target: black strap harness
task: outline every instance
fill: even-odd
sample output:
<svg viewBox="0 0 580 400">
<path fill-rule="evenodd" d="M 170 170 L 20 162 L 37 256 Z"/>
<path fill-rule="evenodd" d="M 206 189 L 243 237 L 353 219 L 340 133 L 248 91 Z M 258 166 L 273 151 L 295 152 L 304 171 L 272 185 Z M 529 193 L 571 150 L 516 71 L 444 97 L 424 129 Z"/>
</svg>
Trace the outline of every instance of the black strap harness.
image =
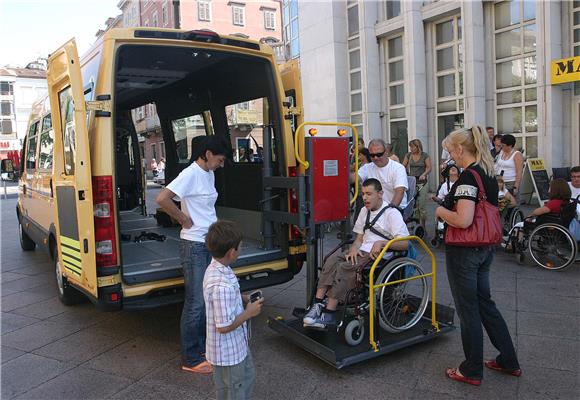
<svg viewBox="0 0 580 400">
<path fill-rule="evenodd" d="M 396 208 L 396 207 L 389 205 L 387 205 L 380 210 L 373 219 L 374 220 L 370 221 L 370 214 L 371 214 L 370 210 L 368 210 L 364 227 L 363 228 L 363 235 L 366 230 L 370 230 L 373 233 L 387 240 L 391 240 L 392 238 L 385 235 L 380 232 L 376 229 L 375 230 L 374 226 L 378 220 L 382 215 L 388 208 Z"/>
</svg>

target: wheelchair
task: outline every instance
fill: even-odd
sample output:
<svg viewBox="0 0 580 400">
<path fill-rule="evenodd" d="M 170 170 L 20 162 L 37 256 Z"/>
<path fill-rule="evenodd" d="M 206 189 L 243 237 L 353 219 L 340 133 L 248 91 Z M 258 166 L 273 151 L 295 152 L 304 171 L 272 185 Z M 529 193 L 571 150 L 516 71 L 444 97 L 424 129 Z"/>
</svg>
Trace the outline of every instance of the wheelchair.
<svg viewBox="0 0 580 400">
<path fill-rule="evenodd" d="M 515 206 L 511 206 L 507 204 L 501 204 L 502 202 L 500 200 L 500 214 L 502 223 L 503 231 L 503 236 L 506 237 L 515 225 L 524 221 L 525 217 L 523 211 L 519 207 Z"/>
<path fill-rule="evenodd" d="M 410 243 L 408 251 L 394 251 L 391 259 L 381 260 L 377 268 L 378 274 L 374 285 L 392 283 L 391 285 L 383 286 L 376 290 L 374 302 L 376 314 L 381 328 L 387 332 L 393 334 L 404 332 L 417 324 L 423 316 L 429 303 L 430 291 L 427 278 L 420 264 L 416 259 L 416 251 Z M 341 300 L 342 308 L 337 309 L 337 333 L 343 332 L 346 343 L 351 346 L 357 346 L 363 341 L 370 311 L 369 274 L 374 260 L 357 269 L 355 286 L 347 292 L 345 298 Z M 335 248 L 324 258 L 324 263 L 334 252 L 350 242 L 343 242 Z M 418 277 L 411 281 L 397 282 L 403 279 L 413 278 Z"/>
<path fill-rule="evenodd" d="M 576 214 L 576 205 L 579 200 L 572 200 L 567 204 L 562 206 L 560 214 L 544 214 L 536 218 L 532 217 L 525 218 L 523 223 L 518 223 L 511 229 L 505 242 L 505 249 L 518 255 L 518 262 L 523 263 L 526 257 L 526 250 L 535 263 L 548 270 L 562 270 L 568 267 L 575 261 L 578 254 L 578 243 L 568 228 Z"/>
<path fill-rule="evenodd" d="M 408 202 L 405 208 L 402 210 L 403 218 L 408 227 L 409 232 L 414 235 L 422 239 L 425 235 L 425 231 L 423 227 L 419 224 L 420 221 L 415 216 L 415 212 L 417 208 L 417 199 L 419 195 L 421 190 L 427 190 L 427 184 L 423 185 L 421 189 L 417 190 L 417 184 L 415 176 L 407 176 L 408 184 L 408 188 L 406 192 Z"/>
</svg>

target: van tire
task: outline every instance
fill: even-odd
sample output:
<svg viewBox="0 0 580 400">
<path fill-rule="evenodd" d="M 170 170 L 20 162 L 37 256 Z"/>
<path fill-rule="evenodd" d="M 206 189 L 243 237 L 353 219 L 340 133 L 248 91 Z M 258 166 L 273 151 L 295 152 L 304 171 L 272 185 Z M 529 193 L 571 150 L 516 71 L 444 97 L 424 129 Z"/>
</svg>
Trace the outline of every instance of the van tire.
<svg viewBox="0 0 580 400">
<path fill-rule="evenodd" d="M 36 245 L 36 244 L 28 235 L 24 230 L 22 225 L 20 221 L 19 222 L 19 234 L 20 242 L 22 250 L 27 251 L 31 251 L 35 249 Z"/>
<path fill-rule="evenodd" d="M 62 274 L 62 264 L 59 259 L 58 251 L 55 247 L 53 250 L 54 258 L 54 262 L 55 274 L 58 296 L 60 301 L 65 305 L 69 306 L 77 304 L 85 301 L 86 297 L 72 286 L 68 282 L 67 278 Z"/>
</svg>

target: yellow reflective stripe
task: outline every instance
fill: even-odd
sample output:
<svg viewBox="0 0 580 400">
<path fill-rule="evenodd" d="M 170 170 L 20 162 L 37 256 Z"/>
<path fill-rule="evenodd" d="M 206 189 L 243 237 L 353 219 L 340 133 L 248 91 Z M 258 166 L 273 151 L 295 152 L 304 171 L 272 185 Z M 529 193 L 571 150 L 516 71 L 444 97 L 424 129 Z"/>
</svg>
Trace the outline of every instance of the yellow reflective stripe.
<svg viewBox="0 0 580 400">
<path fill-rule="evenodd" d="M 80 242 L 76 240 L 61 235 L 60 238 L 61 238 L 61 242 L 66 245 L 74 248 L 80 251 Z"/>
<path fill-rule="evenodd" d="M 81 272 L 78 271 L 74 269 L 70 266 L 65 263 L 63 264 L 65 264 L 65 268 L 71 271 L 72 272 L 76 275 L 80 277 L 81 276 Z"/>
<path fill-rule="evenodd" d="M 61 245 L 61 249 L 62 253 L 70 256 L 75 257 L 78 259 L 81 259 L 81 255 L 80 251 L 78 251 L 62 246 Z"/>
<path fill-rule="evenodd" d="M 71 264 L 79 268 L 79 270 L 82 269 L 82 265 L 81 265 L 80 261 L 77 260 L 70 257 L 65 254 L 63 254 L 63 261 L 64 261 L 69 264 Z"/>
</svg>

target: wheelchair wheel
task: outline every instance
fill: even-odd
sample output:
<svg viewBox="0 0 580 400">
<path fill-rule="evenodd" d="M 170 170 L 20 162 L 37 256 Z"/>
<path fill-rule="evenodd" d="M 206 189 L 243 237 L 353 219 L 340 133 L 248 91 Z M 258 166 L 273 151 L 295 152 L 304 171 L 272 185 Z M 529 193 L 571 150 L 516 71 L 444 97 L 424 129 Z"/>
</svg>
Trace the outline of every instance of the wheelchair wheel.
<svg viewBox="0 0 580 400">
<path fill-rule="evenodd" d="M 420 238 L 423 238 L 425 234 L 425 229 L 420 225 L 418 225 L 415 229 L 414 234 Z"/>
<path fill-rule="evenodd" d="M 577 244 L 571 234 L 566 228 L 554 223 L 547 223 L 540 225 L 534 229 L 529 239 L 529 251 L 533 260 L 543 268 L 551 270 L 561 270 L 567 267 L 574 262 L 577 251 Z"/>
<path fill-rule="evenodd" d="M 517 208 L 511 213 L 510 220 L 510 224 L 509 228 L 510 230 L 514 227 L 516 223 L 523 222 L 525 218 L 524 213 L 518 208 Z"/>
<path fill-rule="evenodd" d="M 383 329 L 391 333 L 399 333 L 413 327 L 422 317 L 428 304 L 430 290 L 428 284 L 426 277 L 421 277 L 413 280 L 382 287 L 376 292 L 377 300 L 377 304 L 380 324 Z M 420 276 L 424 274 L 419 264 L 415 260 L 404 257 L 390 261 L 381 272 L 376 280 L 377 284 L 382 284 L 408 278 Z"/>
<path fill-rule="evenodd" d="M 351 346 L 355 346 L 359 345 L 362 341 L 364 337 L 365 333 L 365 327 L 363 322 L 357 318 L 355 318 L 348 323 L 345 329 L 344 333 L 346 342 Z"/>
</svg>

